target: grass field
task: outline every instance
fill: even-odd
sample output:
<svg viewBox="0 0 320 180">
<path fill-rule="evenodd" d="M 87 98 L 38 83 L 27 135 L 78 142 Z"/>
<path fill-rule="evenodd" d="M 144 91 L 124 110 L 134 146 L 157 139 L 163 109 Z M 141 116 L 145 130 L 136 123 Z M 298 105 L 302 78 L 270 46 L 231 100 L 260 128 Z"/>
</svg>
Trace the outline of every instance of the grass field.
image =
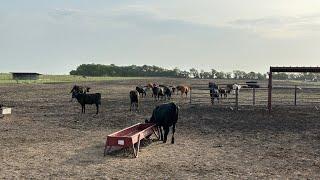
<svg viewBox="0 0 320 180">
<path fill-rule="evenodd" d="M 21 80 L 17 81 L 13 79 L 11 74 L 5 73 L 0 73 L 0 84 L 14 84 L 21 83 L 30 84 L 34 83 L 45 84 L 63 83 L 80 82 L 97 82 L 101 81 L 120 80 L 140 79 L 144 78 L 145 80 L 146 78 L 144 77 L 85 77 L 81 76 L 65 75 L 40 75 L 39 80 Z"/>
</svg>

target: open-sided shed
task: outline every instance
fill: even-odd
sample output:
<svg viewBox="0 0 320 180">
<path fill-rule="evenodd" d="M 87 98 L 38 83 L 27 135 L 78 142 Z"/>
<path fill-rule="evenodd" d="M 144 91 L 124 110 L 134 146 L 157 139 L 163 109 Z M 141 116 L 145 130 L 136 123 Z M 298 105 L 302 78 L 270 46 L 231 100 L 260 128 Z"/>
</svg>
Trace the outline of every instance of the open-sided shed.
<svg viewBox="0 0 320 180">
<path fill-rule="evenodd" d="M 12 76 L 14 80 L 38 80 L 40 75 L 42 74 L 31 72 L 11 72 Z"/>
<path fill-rule="evenodd" d="M 271 65 L 269 73 L 268 94 L 268 108 L 270 112 L 272 108 L 272 89 L 273 85 L 272 84 L 273 76 L 272 76 L 274 72 L 280 72 L 297 73 L 304 73 L 308 72 L 315 73 L 320 73 L 320 67 L 272 67 Z"/>
</svg>

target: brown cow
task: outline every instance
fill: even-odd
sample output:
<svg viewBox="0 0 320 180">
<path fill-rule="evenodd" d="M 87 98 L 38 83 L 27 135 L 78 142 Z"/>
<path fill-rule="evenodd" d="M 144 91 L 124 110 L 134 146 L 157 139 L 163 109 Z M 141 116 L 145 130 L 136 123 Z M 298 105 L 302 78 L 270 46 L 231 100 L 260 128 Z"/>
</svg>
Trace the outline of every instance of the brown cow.
<svg viewBox="0 0 320 180">
<path fill-rule="evenodd" d="M 180 91 L 181 92 L 181 96 L 183 96 L 183 94 L 185 94 L 187 98 L 188 92 L 190 92 L 191 88 L 188 86 L 182 85 L 180 85 L 176 87 L 178 93 Z"/>
<path fill-rule="evenodd" d="M 153 88 L 153 84 L 152 83 L 148 83 L 146 87 L 149 89 L 152 89 Z"/>
</svg>

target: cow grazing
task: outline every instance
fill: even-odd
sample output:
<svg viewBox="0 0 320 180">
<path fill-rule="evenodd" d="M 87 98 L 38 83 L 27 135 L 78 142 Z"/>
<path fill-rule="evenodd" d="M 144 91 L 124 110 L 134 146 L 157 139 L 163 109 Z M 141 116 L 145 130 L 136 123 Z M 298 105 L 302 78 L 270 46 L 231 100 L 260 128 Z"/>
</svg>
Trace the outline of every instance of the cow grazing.
<svg viewBox="0 0 320 180">
<path fill-rule="evenodd" d="M 219 86 L 213 82 L 209 82 L 209 87 L 208 85 L 210 92 L 211 103 L 214 104 L 214 100 L 217 99 L 219 104 L 220 100 L 220 96 L 219 93 L 220 95 L 219 90 Z"/>
<path fill-rule="evenodd" d="M 158 106 L 154 109 L 151 117 L 150 120 L 146 120 L 146 123 L 155 123 L 158 129 L 159 134 L 160 136 L 160 140 L 164 141 L 162 142 L 165 143 L 166 143 L 168 134 L 169 133 L 169 129 L 172 125 L 172 138 L 171 143 L 174 144 L 174 136 L 176 124 L 178 120 L 179 116 L 179 108 L 176 104 L 172 102 L 172 103 L 163 104 L 159 106 Z M 164 135 L 163 137 L 162 129 L 162 127 L 164 131 Z"/>
<path fill-rule="evenodd" d="M 138 86 L 137 85 L 136 90 L 139 94 L 139 96 L 143 97 L 142 98 L 146 96 L 146 90 L 142 87 Z"/>
<path fill-rule="evenodd" d="M 182 85 L 180 85 L 176 87 L 177 92 L 181 91 L 179 92 L 181 92 L 181 96 L 183 96 L 183 94 L 185 94 L 187 98 L 188 92 L 192 89 L 190 87 Z"/>
<path fill-rule="evenodd" d="M 155 86 L 152 88 L 153 96 L 155 99 L 155 100 L 159 100 L 160 96 L 162 100 L 162 98 L 163 98 L 165 94 L 164 93 L 164 88 L 156 86 Z"/>
<path fill-rule="evenodd" d="M 132 111 L 133 107 L 136 111 L 140 111 L 138 110 L 139 108 L 139 96 L 137 91 L 136 90 L 132 90 L 132 92 L 131 90 L 129 94 L 130 100 L 130 111 Z"/>
<path fill-rule="evenodd" d="M 87 94 L 75 92 L 73 92 L 72 95 L 73 98 L 74 96 L 81 105 L 82 107 L 82 113 L 85 113 L 85 105 L 88 104 L 90 105 L 95 104 L 96 106 L 96 114 L 100 113 L 99 112 L 99 105 L 101 105 L 101 94 L 99 93 L 91 94 Z"/>
<path fill-rule="evenodd" d="M 164 85 L 159 85 L 159 87 L 163 88 L 164 93 L 164 97 L 169 100 L 171 99 L 172 91 L 173 90 L 169 87 Z"/>
</svg>

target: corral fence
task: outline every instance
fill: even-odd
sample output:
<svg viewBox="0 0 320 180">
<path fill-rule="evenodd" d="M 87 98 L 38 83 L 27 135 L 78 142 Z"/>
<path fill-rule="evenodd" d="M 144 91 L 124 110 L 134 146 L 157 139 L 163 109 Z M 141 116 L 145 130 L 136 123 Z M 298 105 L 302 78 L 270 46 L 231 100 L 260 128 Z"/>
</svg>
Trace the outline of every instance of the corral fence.
<svg viewBox="0 0 320 180">
<path fill-rule="evenodd" d="M 262 85 L 258 88 L 253 87 L 249 87 L 245 84 L 238 84 L 243 87 L 238 91 L 236 90 L 227 95 L 227 97 L 220 97 L 220 103 L 215 99 L 213 105 L 210 96 L 210 89 L 207 84 L 191 84 L 190 101 L 190 105 L 198 105 L 203 104 L 212 105 L 216 107 L 231 107 L 236 109 L 243 108 L 261 108 L 265 109 L 268 108 L 268 87 L 266 84 Z M 308 86 L 306 85 L 302 86 L 294 85 L 292 86 L 276 86 L 272 87 L 273 94 L 272 99 L 273 107 L 297 106 L 311 106 L 316 107 L 320 109 L 320 86 Z M 226 88 L 227 84 L 217 84 L 221 88 Z"/>
</svg>

